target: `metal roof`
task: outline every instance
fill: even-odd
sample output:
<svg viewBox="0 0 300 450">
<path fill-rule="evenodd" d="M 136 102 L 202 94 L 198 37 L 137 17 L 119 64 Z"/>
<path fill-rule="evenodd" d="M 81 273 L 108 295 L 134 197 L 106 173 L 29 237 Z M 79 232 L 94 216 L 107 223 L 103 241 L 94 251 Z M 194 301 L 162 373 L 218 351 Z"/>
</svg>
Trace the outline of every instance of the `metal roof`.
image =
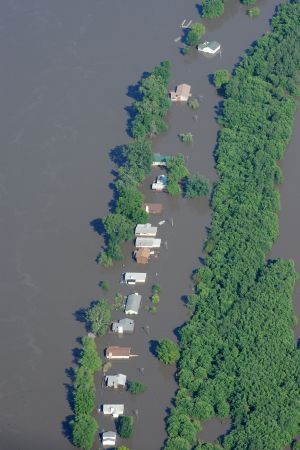
<svg viewBox="0 0 300 450">
<path fill-rule="evenodd" d="M 133 294 L 128 295 L 125 309 L 125 313 L 130 314 L 130 313 L 137 314 L 138 314 L 138 312 L 140 307 L 142 296 L 137 293 L 133 293 Z"/>
</svg>

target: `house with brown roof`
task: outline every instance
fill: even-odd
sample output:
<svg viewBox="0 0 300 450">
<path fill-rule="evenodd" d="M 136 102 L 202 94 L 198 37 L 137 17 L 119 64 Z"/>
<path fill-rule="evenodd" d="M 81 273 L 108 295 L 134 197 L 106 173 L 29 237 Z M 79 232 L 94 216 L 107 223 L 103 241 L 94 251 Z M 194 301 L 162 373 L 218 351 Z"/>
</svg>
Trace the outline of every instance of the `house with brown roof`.
<svg viewBox="0 0 300 450">
<path fill-rule="evenodd" d="M 135 253 L 135 257 L 138 264 L 146 264 L 149 262 L 150 254 L 150 248 L 139 248 Z"/>
<path fill-rule="evenodd" d="M 131 355 L 130 354 L 131 348 L 129 347 L 109 346 L 111 347 L 107 347 L 106 352 L 106 358 L 109 359 L 129 359 Z"/>
<path fill-rule="evenodd" d="M 181 84 L 176 87 L 175 91 L 171 91 L 169 92 L 170 98 L 172 102 L 187 102 L 189 98 L 192 95 L 190 91 L 191 91 L 191 86 L 187 84 Z"/>
</svg>

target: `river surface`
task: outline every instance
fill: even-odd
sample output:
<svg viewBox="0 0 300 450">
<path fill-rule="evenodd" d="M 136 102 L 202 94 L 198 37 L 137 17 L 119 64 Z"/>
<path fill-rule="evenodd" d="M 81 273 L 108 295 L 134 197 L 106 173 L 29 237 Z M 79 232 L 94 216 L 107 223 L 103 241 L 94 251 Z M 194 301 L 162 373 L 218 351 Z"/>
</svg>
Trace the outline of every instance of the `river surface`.
<svg viewBox="0 0 300 450">
<path fill-rule="evenodd" d="M 261 0 L 258 4 L 261 9 L 260 18 L 251 19 L 245 15 L 246 7 L 234 1 L 227 3 L 224 17 L 207 24 L 207 39 L 219 40 L 224 48 L 221 55 L 209 60 L 195 53 L 185 57 L 179 54 L 179 43 L 173 42 L 180 34 L 179 24 L 186 18 L 197 21 L 199 17 L 194 1 L 126 0 L 2 0 L 0 4 L 1 92 L 1 136 L 0 169 L 1 231 L 1 303 L 0 448 L 4 450 L 61 450 L 73 448 L 64 434 L 64 420 L 72 414 L 67 399 L 68 370 L 73 364 L 72 349 L 78 347 L 77 338 L 85 333 L 82 323 L 76 319 L 75 312 L 104 295 L 97 283 L 108 279 L 111 288 L 106 296 L 111 300 L 116 292 L 128 293 L 136 290 L 119 284 L 123 264 L 117 263 L 113 269 L 103 269 L 94 262 L 103 241 L 89 223 L 107 214 L 112 193 L 109 186 L 113 178 L 111 172 L 114 167 L 109 155 L 113 148 L 128 141 L 126 130 L 127 114 L 125 108 L 133 101 L 127 95 L 128 86 L 137 82 L 142 73 L 165 59 L 171 60 L 173 71 L 172 85 L 183 82 L 191 84 L 193 95 L 201 98 L 201 105 L 196 113 L 181 105 L 174 105 L 168 115 L 169 131 L 155 140 L 155 150 L 168 154 L 185 153 L 190 171 L 199 171 L 212 181 L 216 178 L 212 154 L 216 141 L 215 107 L 219 99 L 208 80 L 209 74 L 220 68 L 232 69 L 245 49 L 267 29 L 277 1 Z M 142 188 L 147 200 L 161 201 L 165 208 L 162 216 L 153 218 L 152 223 L 166 219 L 158 232 L 164 243 L 159 258 L 147 266 L 147 283 L 139 291 L 143 296 L 141 312 L 136 321 L 136 334 L 121 339 L 111 335 L 97 341 L 100 353 L 108 344 L 130 345 L 139 356 L 129 361 L 114 363 L 110 373 L 126 373 L 128 378 L 144 381 L 148 386 L 147 392 L 133 399 L 127 392 L 112 392 L 101 388 L 101 376 L 96 377 L 98 402 L 125 403 L 125 414 L 135 414 L 135 434 L 127 445 L 133 450 L 160 450 L 166 437 L 164 420 L 176 389 L 173 368 L 161 366 L 152 354 L 153 342 L 163 337 L 175 338 L 176 329 L 189 318 L 182 296 L 191 292 L 190 274 L 198 265 L 210 220 L 208 199 L 188 201 L 150 192 L 149 185 L 157 171 L 147 179 Z M 298 141 L 300 117 L 298 112 L 294 135 L 282 166 L 286 180 L 282 188 L 281 235 L 271 256 L 293 257 L 300 268 L 300 242 L 298 235 L 300 216 L 298 194 L 300 190 Z M 160 282 L 163 291 L 156 315 L 147 312 L 151 284 Z M 211 441 L 224 431 L 217 422 L 210 422 L 201 433 L 201 439 Z M 131 258 L 132 242 L 124 246 L 126 270 L 138 270 Z M 177 133 L 191 131 L 194 136 L 194 144 L 186 147 L 179 142 Z M 99 430 L 114 429 L 113 420 L 98 414 Z M 299 302 L 295 312 L 300 313 Z"/>
</svg>

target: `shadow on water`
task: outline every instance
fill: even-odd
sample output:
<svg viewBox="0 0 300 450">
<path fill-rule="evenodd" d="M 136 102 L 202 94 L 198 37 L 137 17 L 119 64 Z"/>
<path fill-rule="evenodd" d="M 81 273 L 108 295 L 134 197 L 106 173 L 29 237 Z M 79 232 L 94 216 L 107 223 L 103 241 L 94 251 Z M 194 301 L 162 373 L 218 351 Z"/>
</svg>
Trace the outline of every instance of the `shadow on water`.
<svg viewBox="0 0 300 450">
<path fill-rule="evenodd" d="M 75 373 L 74 368 L 70 367 L 65 370 L 65 372 L 70 382 L 68 383 L 64 383 L 64 387 L 66 392 L 66 399 L 68 403 L 71 410 L 74 411 L 74 387 Z M 61 423 L 62 432 L 65 438 L 69 440 L 70 443 L 73 444 L 72 427 L 72 423 L 74 422 L 75 416 L 74 414 L 69 414 L 71 415 L 67 415 Z"/>
<path fill-rule="evenodd" d="M 157 349 L 159 342 L 160 341 L 154 340 L 150 340 L 149 343 L 149 350 L 151 354 L 155 357 L 157 357 Z"/>
</svg>

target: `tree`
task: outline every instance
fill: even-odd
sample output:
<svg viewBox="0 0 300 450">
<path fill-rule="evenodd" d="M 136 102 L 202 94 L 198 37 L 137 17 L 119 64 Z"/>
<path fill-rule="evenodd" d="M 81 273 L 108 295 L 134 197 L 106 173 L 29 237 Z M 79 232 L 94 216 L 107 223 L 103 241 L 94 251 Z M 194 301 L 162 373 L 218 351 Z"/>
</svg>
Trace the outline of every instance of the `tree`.
<svg viewBox="0 0 300 450">
<path fill-rule="evenodd" d="M 208 195 L 210 189 L 209 182 L 206 178 L 199 174 L 195 174 L 188 178 L 186 185 L 186 189 L 185 193 L 186 197 L 191 198 L 193 198 L 199 196 Z"/>
<path fill-rule="evenodd" d="M 111 323 L 112 318 L 111 315 L 111 309 L 110 304 L 105 300 L 103 299 L 93 303 L 90 308 L 86 312 L 86 319 L 89 323 L 91 331 L 98 336 L 102 336 L 106 334 Z"/>
<path fill-rule="evenodd" d="M 224 13 L 224 0 L 205 0 L 203 4 L 202 5 L 202 17 L 203 17 L 207 19 L 211 19 L 216 18 L 220 16 Z"/>
<path fill-rule="evenodd" d="M 204 25 L 200 23 L 193 23 L 190 27 L 186 37 L 186 44 L 189 46 L 195 46 L 199 44 L 200 40 L 205 33 L 206 30 Z"/>
<path fill-rule="evenodd" d="M 117 423 L 117 430 L 121 438 L 129 438 L 132 436 L 133 432 L 133 417 L 131 416 L 120 416 Z"/>
<path fill-rule="evenodd" d="M 147 387 L 146 385 L 140 382 L 136 381 L 129 381 L 128 384 L 128 390 L 131 394 L 135 394 L 142 393 L 146 391 Z"/>
<path fill-rule="evenodd" d="M 86 336 L 85 335 L 82 339 L 83 348 L 80 355 L 79 362 L 80 366 L 89 371 L 92 373 L 94 373 L 100 370 L 102 366 L 102 362 L 101 359 L 98 354 L 96 346 L 95 341 L 93 338 Z"/>
<path fill-rule="evenodd" d="M 108 291 L 109 289 L 109 282 L 105 280 L 104 280 L 100 282 L 100 286 L 104 291 Z"/>
<path fill-rule="evenodd" d="M 82 449 L 86 450 L 90 450 L 93 445 L 98 426 L 96 420 L 92 417 L 88 415 L 79 415 L 75 420 L 72 427 L 73 441 L 74 445 Z"/>
<path fill-rule="evenodd" d="M 179 184 L 183 179 L 189 175 L 189 172 L 185 165 L 184 156 L 181 154 L 172 157 L 168 160 L 167 165 L 168 179 L 167 190 L 170 195 L 179 195 L 181 191 Z"/>
<path fill-rule="evenodd" d="M 120 243 L 121 241 L 125 241 L 129 239 L 133 236 L 133 224 L 125 217 L 121 214 L 115 213 L 117 214 L 111 214 L 105 217 L 103 221 L 104 226 L 106 232 L 111 240 L 116 243 Z"/>
<path fill-rule="evenodd" d="M 226 70 L 218 70 L 214 73 L 213 78 L 213 82 L 216 88 L 218 89 L 220 88 L 230 80 L 230 75 L 228 71 Z"/>
<path fill-rule="evenodd" d="M 189 133 L 182 133 L 179 135 L 181 142 L 186 143 L 192 143 L 193 141 L 193 137 L 192 133 L 188 132 Z"/>
<path fill-rule="evenodd" d="M 123 156 L 126 160 L 125 167 L 127 171 L 134 167 L 138 168 L 146 174 L 150 172 L 153 157 L 152 152 L 152 143 L 148 140 L 143 138 L 141 139 L 137 139 L 133 140 L 123 148 Z"/>
<path fill-rule="evenodd" d="M 151 289 L 153 294 L 160 294 L 162 290 L 160 285 L 158 284 L 153 284 Z"/>
<path fill-rule="evenodd" d="M 251 8 L 247 10 L 247 14 L 251 17 L 256 17 L 260 15 L 260 9 L 258 7 L 254 7 L 252 8 Z"/>
<path fill-rule="evenodd" d="M 180 355 L 178 347 L 174 342 L 169 339 L 164 339 L 159 342 L 159 343 L 156 350 L 157 356 L 159 360 L 166 364 L 173 364 L 178 360 Z"/>
</svg>

